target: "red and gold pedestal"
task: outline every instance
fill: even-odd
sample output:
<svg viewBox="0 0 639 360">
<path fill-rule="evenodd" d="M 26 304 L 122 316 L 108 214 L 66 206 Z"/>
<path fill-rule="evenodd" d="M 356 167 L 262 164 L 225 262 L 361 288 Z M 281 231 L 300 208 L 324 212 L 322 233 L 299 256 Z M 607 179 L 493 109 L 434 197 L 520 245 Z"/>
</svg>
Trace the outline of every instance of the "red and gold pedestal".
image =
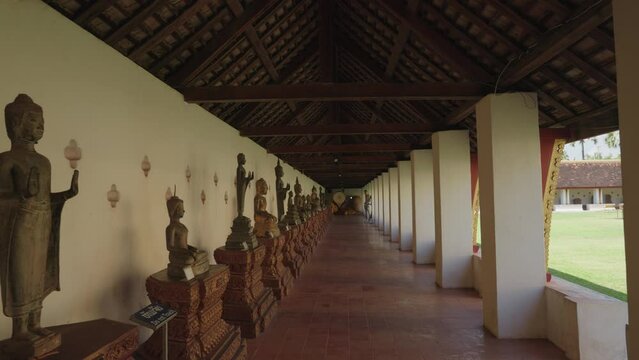
<svg viewBox="0 0 639 360">
<path fill-rule="evenodd" d="M 261 245 L 253 249 L 245 250 L 227 250 L 224 246 L 215 250 L 214 256 L 217 263 L 228 265 L 230 269 L 230 279 L 223 297 L 223 307 L 222 318 L 232 324 L 240 326 L 243 338 L 254 338 L 265 330 L 277 310 L 277 301 L 271 289 L 264 286 L 262 279 L 262 263 L 266 254 L 266 247 Z"/>
<path fill-rule="evenodd" d="M 178 315 L 168 323 L 169 343 L 169 359 L 215 359 L 226 360 L 247 358 L 245 340 L 241 338 L 240 329 L 235 325 L 229 324 L 222 319 L 223 304 L 222 297 L 230 278 L 229 267 L 222 265 L 211 265 L 209 271 L 188 281 L 177 281 L 169 279 L 166 270 L 161 271 L 150 276 L 146 282 L 146 289 L 151 302 L 161 304 L 177 311 Z M 152 336 L 138 351 L 138 359 L 152 359 L 162 359 L 163 337 L 162 331 L 156 331 Z"/>
<path fill-rule="evenodd" d="M 281 235 L 274 238 L 258 238 L 258 242 L 266 248 L 266 254 L 262 264 L 262 281 L 266 287 L 271 288 L 276 299 L 281 300 L 284 296 L 288 295 L 288 290 L 293 277 L 284 264 L 284 255 L 285 235 Z"/>
<path fill-rule="evenodd" d="M 299 233 L 299 226 L 291 226 L 288 231 L 281 233 L 285 236 L 284 253 L 284 264 L 288 269 L 290 273 L 293 278 L 298 278 L 300 274 L 301 266 L 301 258 L 300 253 L 298 250 L 297 238 Z"/>
</svg>

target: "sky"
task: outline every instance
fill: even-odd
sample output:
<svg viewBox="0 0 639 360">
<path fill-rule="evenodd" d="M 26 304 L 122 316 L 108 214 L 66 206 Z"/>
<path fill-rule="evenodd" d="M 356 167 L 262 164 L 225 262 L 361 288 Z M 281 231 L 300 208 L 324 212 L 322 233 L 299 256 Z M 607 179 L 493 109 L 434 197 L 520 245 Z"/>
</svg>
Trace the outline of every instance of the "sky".
<svg viewBox="0 0 639 360">
<path fill-rule="evenodd" d="M 606 134 L 595 137 L 597 141 L 596 145 L 592 138 L 586 139 L 585 144 L 585 150 L 586 156 L 591 156 L 598 152 L 601 153 L 604 158 L 611 154 L 614 159 L 620 154 L 620 150 L 619 146 L 613 149 L 608 147 L 605 141 Z M 566 144 L 564 150 L 567 155 L 569 160 L 582 160 L 581 149 L 581 144 L 577 141 L 578 142 L 570 143 Z M 617 131 L 617 139 L 619 139 L 619 135 Z"/>
</svg>

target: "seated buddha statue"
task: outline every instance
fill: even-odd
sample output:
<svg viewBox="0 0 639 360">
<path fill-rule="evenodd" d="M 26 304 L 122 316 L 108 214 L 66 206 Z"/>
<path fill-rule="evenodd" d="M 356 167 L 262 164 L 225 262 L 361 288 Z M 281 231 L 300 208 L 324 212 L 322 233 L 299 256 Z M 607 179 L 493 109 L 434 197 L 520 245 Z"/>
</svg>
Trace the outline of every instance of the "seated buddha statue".
<svg viewBox="0 0 639 360">
<path fill-rule="evenodd" d="M 174 194 L 167 202 L 167 207 L 170 219 L 170 223 L 166 229 L 166 245 L 169 252 L 169 263 L 167 266 L 168 277 L 175 280 L 181 280 L 186 278 L 186 269 L 191 267 L 194 277 L 208 271 L 209 265 L 207 252 L 188 245 L 187 239 L 188 237 L 188 230 L 185 225 L 180 222 L 185 213 L 183 201 Z"/>
<path fill-rule="evenodd" d="M 268 192 L 268 186 L 266 182 L 262 177 L 256 183 L 256 195 L 254 199 L 254 219 L 255 223 L 254 228 L 255 233 L 258 238 L 272 238 L 280 235 L 280 231 L 277 224 L 278 222 L 277 218 L 267 211 L 267 204 L 266 195 Z"/>
</svg>

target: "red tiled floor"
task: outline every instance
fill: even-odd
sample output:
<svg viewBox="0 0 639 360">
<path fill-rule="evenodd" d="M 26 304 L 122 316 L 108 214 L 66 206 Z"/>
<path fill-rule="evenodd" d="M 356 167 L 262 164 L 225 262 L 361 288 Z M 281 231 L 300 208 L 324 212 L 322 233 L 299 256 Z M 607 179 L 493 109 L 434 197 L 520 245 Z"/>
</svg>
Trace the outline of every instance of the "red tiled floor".
<svg viewBox="0 0 639 360">
<path fill-rule="evenodd" d="M 301 277 L 295 281 L 291 294 L 281 302 L 278 314 L 264 334 L 248 343 L 249 359 L 261 360 L 266 359 L 408 359 L 493 359 L 497 360 L 538 359 L 565 359 L 563 353 L 550 342 L 543 340 L 498 340 L 482 328 L 482 301 L 472 290 L 446 290 L 435 287 L 435 271 L 433 266 L 414 266 L 411 254 L 397 251 L 397 244 L 391 243 L 372 225 L 365 224 L 359 217 L 334 217 L 326 236 L 316 249 L 310 262 L 303 269 Z"/>
</svg>

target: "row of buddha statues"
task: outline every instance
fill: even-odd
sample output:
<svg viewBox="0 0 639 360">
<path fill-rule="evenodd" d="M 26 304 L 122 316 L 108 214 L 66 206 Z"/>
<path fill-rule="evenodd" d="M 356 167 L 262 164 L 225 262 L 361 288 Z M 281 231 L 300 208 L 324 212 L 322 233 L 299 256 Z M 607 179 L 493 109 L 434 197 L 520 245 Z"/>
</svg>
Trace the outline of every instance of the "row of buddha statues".
<svg viewBox="0 0 639 360">
<path fill-rule="evenodd" d="M 44 134 L 43 109 L 27 95 L 21 94 L 5 107 L 5 125 L 11 144 L 11 149 L 0 154 L 0 281 L 3 314 L 12 319 L 12 338 L 0 342 L 0 358 L 31 359 L 60 347 L 61 336 L 40 326 L 43 300 L 53 291 L 59 291 L 60 229 L 62 210 L 65 202 L 78 194 L 79 170 L 74 170 L 69 188 L 61 192 L 51 193 L 51 165 L 47 158 L 36 151 L 35 146 Z M 237 251 L 247 251 L 259 246 L 257 238 L 274 238 L 289 226 L 300 224 L 324 208 L 323 194 L 318 195 L 315 186 L 310 194 L 303 195 L 301 186 L 297 178 L 293 191 L 282 180 L 284 173 L 279 161 L 275 169 L 276 177 L 277 217 L 268 212 L 266 197 L 269 187 L 264 178 L 256 181 L 256 195 L 254 201 L 254 229 L 249 218 L 244 215 L 244 201 L 248 185 L 254 178 L 254 174 L 245 170 L 246 157 L 240 153 L 237 157 L 236 189 L 237 193 L 237 216 L 234 220 L 225 245 L 226 250 Z M 209 257 L 207 253 L 188 244 L 188 229 L 179 221 L 185 214 L 184 203 L 175 193 L 166 201 L 170 222 L 166 229 L 166 247 L 169 253 L 167 270 L 168 278 L 178 281 L 205 273 L 209 270 Z M 288 207 L 285 213 L 284 205 L 288 194 Z"/>
<path fill-rule="evenodd" d="M 290 189 L 290 184 L 284 185 L 283 179 L 284 173 L 279 160 L 275 168 L 276 179 L 277 217 L 268 212 L 267 196 L 269 187 L 266 181 L 262 178 L 256 181 L 256 194 L 254 200 L 254 227 L 252 227 L 250 219 L 244 215 L 244 208 L 245 196 L 248 185 L 254 178 L 254 172 L 246 172 L 244 167 L 246 160 L 244 153 L 240 153 L 237 157 L 238 164 L 236 174 L 237 203 L 238 215 L 233 221 L 232 231 L 225 244 L 226 249 L 235 250 L 248 250 L 258 246 L 257 238 L 272 238 L 280 236 L 280 232 L 292 226 L 301 224 L 324 208 L 322 199 L 325 193 L 318 194 L 317 189 L 314 185 L 310 194 L 302 195 L 302 187 L 297 177 L 294 187 L 295 194 Z M 167 202 L 167 206 L 170 222 L 166 230 L 166 244 L 169 255 L 168 273 L 171 278 L 178 280 L 186 278 L 185 268 L 192 270 L 195 276 L 208 271 L 208 254 L 189 245 L 187 241 L 188 230 L 180 221 L 184 214 L 184 202 L 174 194 Z M 284 210 L 284 203 L 288 194 L 286 214 Z"/>
</svg>

